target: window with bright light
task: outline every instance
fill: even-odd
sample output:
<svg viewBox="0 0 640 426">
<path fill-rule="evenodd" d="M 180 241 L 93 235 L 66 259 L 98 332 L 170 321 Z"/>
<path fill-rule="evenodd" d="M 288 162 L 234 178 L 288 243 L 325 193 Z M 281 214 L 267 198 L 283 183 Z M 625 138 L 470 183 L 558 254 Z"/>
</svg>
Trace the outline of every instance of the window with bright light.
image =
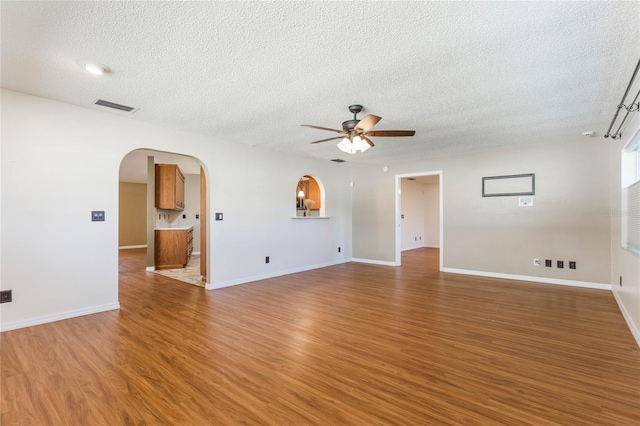
<svg viewBox="0 0 640 426">
<path fill-rule="evenodd" d="M 621 211 L 622 237 L 622 245 L 627 249 L 639 255 L 640 255 L 640 127 L 622 151 L 622 163 L 621 167 L 622 177 L 622 207 Z"/>
</svg>

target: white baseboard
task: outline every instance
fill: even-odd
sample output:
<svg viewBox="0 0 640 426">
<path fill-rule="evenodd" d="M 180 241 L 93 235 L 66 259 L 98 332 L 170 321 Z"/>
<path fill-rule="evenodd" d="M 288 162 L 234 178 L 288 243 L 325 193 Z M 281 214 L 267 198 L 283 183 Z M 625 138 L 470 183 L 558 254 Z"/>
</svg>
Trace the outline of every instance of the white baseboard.
<svg viewBox="0 0 640 426">
<path fill-rule="evenodd" d="M 70 311 L 63 312 L 54 314 L 35 317 L 23 320 L 8 322 L 0 325 L 0 332 L 23 328 L 48 323 L 73 318 L 81 316 L 103 312 L 120 308 L 119 302 L 96 306 Z"/>
<path fill-rule="evenodd" d="M 143 248 L 147 248 L 147 245 L 132 245 L 130 246 L 120 246 L 119 248 L 120 250 L 127 249 L 134 249 Z"/>
<path fill-rule="evenodd" d="M 154 272 L 155 270 L 155 266 L 147 266 L 146 269 L 147 272 Z"/>
<path fill-rule="evenodd" d="M 424 245 L 425 248 L 438 248 L 439 250 L 440 246 L 438 245 Z"/>
<path fill-rule="evenodd" d="M 383 261 L 368 259 L 356 258 L 352 258 L 351 261 L 354 262 L 371 264 L 387 266 L 399 266 L 394 262 L 387 261 Z"/>
<path fill-rule="evenodd" d="M 197 255 L 198 256 L 202 253 L 194 251 L 193 253 L 192 251 L 192 255 Z"/>
<path fill-rule="evenodd" d="M 210 290 L 218 289 L 241 284 L 272 278 L 280 276 L 326 267 L 348 262 L 342 259 L 341 261 L 328 262 L 323 264 L 318 264 L 274 272 L 272 273 L 258 275 L 216 283 L 205 283 L 205 289 Z"/>
<path fill-rule="evenodd" d="M 612 289 L 612 292 L 622 314 L 629 328 L 639 347 L 640 347 L 640 332 L 637 327 L 634 323 L 624 304 L 623 304 L 616 291 Z"/>
<path fill-rule="evenodd" d="M 511 280 L 526 281 L 540 283 L 562 285 L 607 290 L 611 290 L 611 285 L 607 284 L 588 282 L 569 280 L 531 276 L 526 276 L 510 274 L 488 272 L 451 268 L 444 267 L 441 272 L 458 274 L 480 276 L 484 277 L 508 279 Z"/>
</svg>

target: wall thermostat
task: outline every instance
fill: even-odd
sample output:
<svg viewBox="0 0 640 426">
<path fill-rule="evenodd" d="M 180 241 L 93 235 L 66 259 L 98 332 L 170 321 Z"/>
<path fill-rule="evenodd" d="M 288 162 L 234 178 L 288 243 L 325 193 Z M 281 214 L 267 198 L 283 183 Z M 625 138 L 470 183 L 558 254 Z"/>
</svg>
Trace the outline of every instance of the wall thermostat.
<svg viewBox="0 0 640 426">
<path fill-rule="evenodd" d="M 533 205 L 533 197 L 519 197 L 519 204 L 517 204 L 521 207 L 528 207 Z"/>
</svg>

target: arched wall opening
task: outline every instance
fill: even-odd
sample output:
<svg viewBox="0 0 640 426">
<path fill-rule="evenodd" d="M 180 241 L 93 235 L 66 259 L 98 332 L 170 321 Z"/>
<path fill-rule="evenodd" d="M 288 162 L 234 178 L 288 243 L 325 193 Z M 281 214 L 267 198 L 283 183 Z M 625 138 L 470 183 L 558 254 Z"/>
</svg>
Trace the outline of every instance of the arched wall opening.
<svg viewBox="0 0 640 426">
<path fill-rule="evenodd" d="M 209 240 L 207 207 L 208 203 L 206 169 L 199 159 L 186 154 L 167 152 L 141 148 L 129 152 L 121 161 L 119 173 L 119 213 L 118 218 L 119 246 L 121 250 L 140 248 L 146 248 L 146 261 L 147 271 L 155 272 L 193 284 L 204 287 L 210 280 L 210 272 L 207 252 Z M 156 262 L 158 258 L 155 241 L 162 235 L 175 235 L 160 231 L 177 231 L 182 229 L 191 230 L 192 240 L 186 242 L 187 246 L 191 243 L 191 250 L 188 256 L 188 260 L 198 261 L 199 265 L 189 265 L 189 274 L 180 273 L 172 275 L 172 267 L 162 271 L 156 271 Z M 156 208 L 156 164 L 175 165 L 184 179 L 183 206 L 174 208 Z M 140 228 L 144 225 L 144 233 Z M 135 240 L 129 239 L 133 235 Z"/>
<path fill-rule="evenodd" d="M 296 208 L 296 217 L 325 217 L 326 206 L 325 203 L 325 192 L 323 182 L 316 176 L 305 173 L 298 181 L 296 185 L 296 200 L 295 204 Z"/>
</svg>

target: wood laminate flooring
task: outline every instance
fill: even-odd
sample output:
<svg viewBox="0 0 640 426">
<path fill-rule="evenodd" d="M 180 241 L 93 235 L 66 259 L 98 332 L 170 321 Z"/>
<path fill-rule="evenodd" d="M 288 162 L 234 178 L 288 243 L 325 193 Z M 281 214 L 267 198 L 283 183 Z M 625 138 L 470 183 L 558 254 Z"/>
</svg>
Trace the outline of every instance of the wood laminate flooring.
<svg viewBox="0 0 640 426">
<path fill-rule="evenodd" d="M 119 296 L 122 309 L 1 333 L 1 425 L 12 425 L 552 425 L 640 425 L 640 352 L 610 292 L 440 273 L 437 248 L 404 251 L 402 268 L 349 263 L 213 291 L 209 291 L 144 271 L 145 250 L 121 251 Z"/>
</svg>

